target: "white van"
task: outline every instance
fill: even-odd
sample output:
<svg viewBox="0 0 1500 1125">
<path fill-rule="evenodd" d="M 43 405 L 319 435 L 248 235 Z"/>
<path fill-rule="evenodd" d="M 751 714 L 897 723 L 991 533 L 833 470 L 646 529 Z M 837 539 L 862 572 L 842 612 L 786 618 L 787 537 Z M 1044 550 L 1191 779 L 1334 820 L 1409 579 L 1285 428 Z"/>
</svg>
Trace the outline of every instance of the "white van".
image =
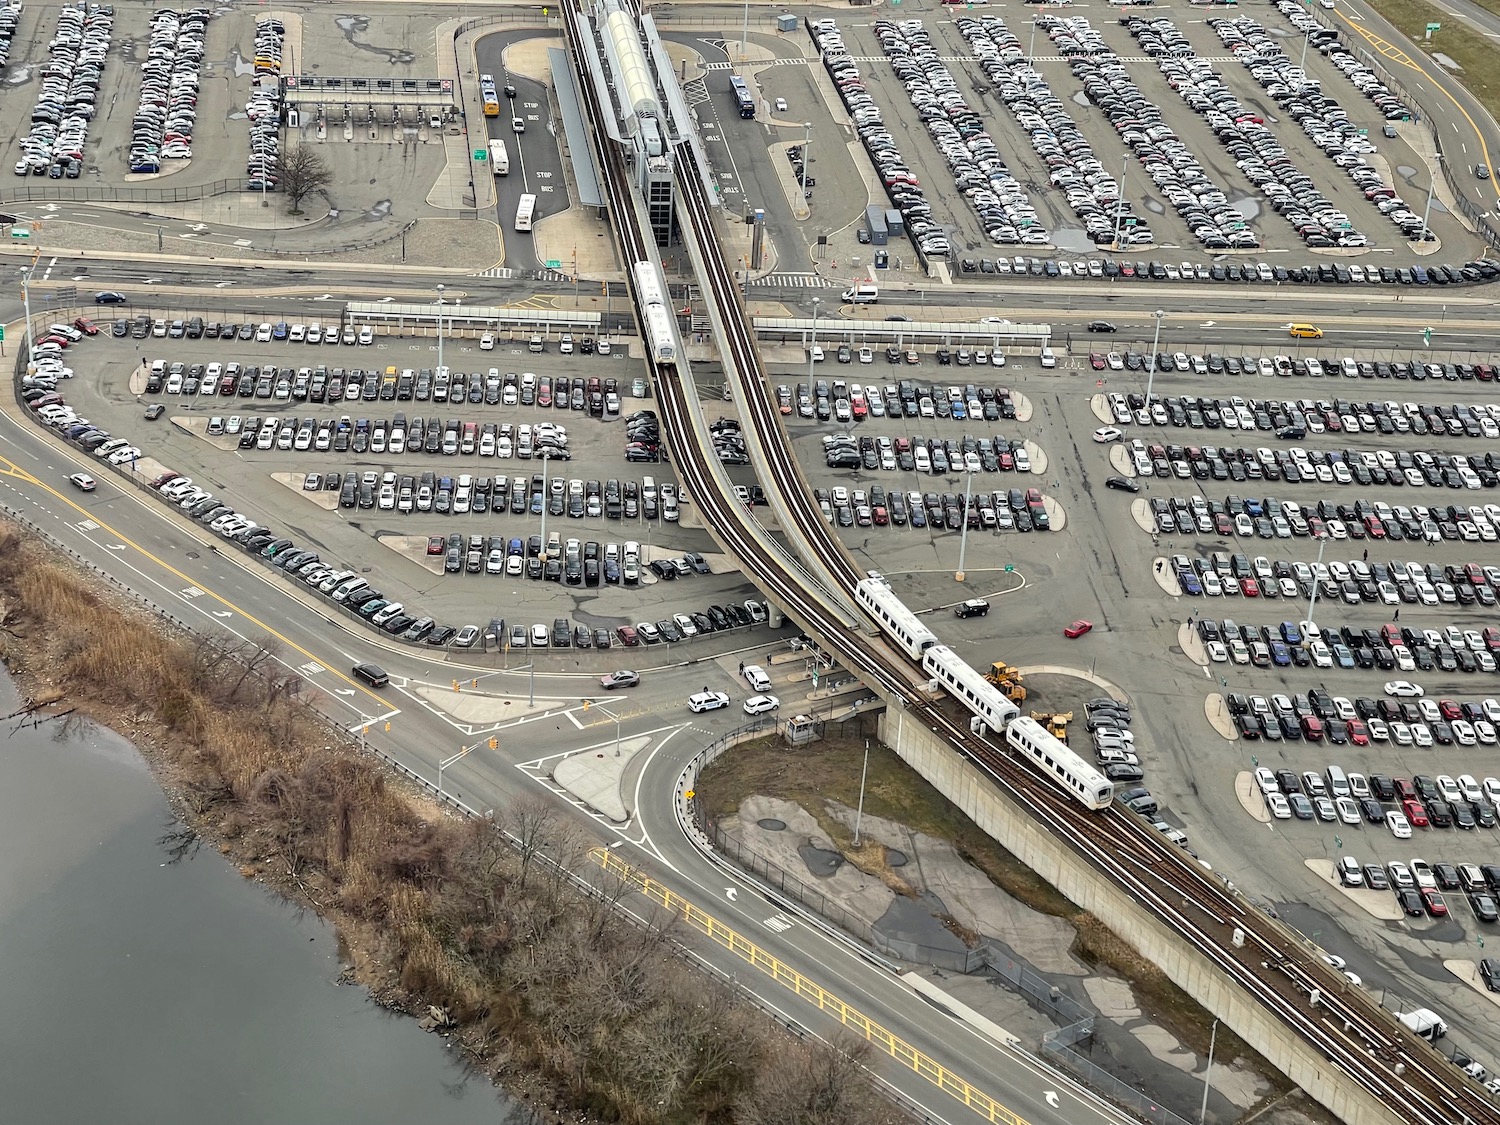
<svg viewBox="0 0 1500 1125">
<path fill-rule="evenodd" d="M 1055 368 L 1057 365 L 1056 357 L 1051 348 L 1044 346 L 1040 352 L 1040 363 L 1043 368 Z"/>
<path fill-rule="evenodd" d="M 879 293 L 878 284 L 872 281 L 864 280 L 855 283 L 853 287 L 843 292 L 842 299 L 847 302 L 854 303 L 877 303 Z"/>
</svg>

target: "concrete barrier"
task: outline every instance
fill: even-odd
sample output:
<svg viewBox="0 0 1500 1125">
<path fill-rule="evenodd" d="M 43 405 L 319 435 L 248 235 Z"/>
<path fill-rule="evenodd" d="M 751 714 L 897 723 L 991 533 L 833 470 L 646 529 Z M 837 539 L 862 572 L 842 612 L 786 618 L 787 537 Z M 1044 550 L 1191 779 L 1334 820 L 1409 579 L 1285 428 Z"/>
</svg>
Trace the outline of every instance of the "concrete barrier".
<svg viewBox="0 0 1500 1125">
<path fill-rule="evenodd" d="M 1078 906 L 1107 921 L 1112 931 L 1149 961 L 1161 967 L 1171 980 L 1223 1021 L 1286 1076 L 1347 1125 L 1399 1125 L 1402 1118 L 1363 1089 L 1206 958 L 1195 951 L 1117 885 L 1101 877 L 1095 868 L 1048 828 L 1012 804 L 989 779 L 914 716 L 898 707 L 889 707 L 882 717 L 880 738 L 967 815 L 979 827 Z M 1298 940 L 1287 934 L 1288 947 Z"/>
</svg>

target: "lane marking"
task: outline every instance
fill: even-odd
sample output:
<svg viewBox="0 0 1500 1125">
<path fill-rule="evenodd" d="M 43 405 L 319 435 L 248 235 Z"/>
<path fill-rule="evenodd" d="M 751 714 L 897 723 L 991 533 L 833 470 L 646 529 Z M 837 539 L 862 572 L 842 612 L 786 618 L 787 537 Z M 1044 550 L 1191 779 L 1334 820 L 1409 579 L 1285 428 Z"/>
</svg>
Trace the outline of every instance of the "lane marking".
<svg viewBox="0 0 1500 1125">
<path fill-rule="evenodd" d="M 590 859 L 635 890 L 678 915 L 687 924 L 836 1021 L 988 1121 L 1012 1125 L 1028 1125 L 1027 1121 L 862 1013 L 681 896 L 632 867 L 605 848 L 592 849 Z"/>
</svg>

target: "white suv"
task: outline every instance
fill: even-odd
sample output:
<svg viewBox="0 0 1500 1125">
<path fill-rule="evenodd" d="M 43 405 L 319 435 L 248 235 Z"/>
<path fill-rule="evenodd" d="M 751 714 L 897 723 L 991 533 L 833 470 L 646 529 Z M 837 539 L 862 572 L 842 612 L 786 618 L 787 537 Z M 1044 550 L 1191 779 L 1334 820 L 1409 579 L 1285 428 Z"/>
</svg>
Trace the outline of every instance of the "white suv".
<svg viewBox="0 0 1500 1125">
<path fill-rule="evenodd" d="M 731 698 L 724 692 L 703 692 L 689 696 L 688 703 L 691 712 L 700 713 L 723 708 L 728 706 Z"/>
</svg>

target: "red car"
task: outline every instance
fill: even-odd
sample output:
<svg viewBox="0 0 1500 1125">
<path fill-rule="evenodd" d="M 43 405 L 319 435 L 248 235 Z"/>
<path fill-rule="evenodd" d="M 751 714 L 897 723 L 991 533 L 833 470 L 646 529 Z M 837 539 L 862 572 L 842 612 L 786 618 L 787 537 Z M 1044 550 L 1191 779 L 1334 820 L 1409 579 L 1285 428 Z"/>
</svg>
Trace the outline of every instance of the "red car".
<svg viewBox="0 0 1500 1125">
<path fill-rule="evenodd" d="M 1455 700 L 1445 698 L 1438 701 L 1438 707 L 1443 718 L 1449 721 L 1463 717 L 1463 712 Z"/>
<path fill-rule="evenodd" d="M 1106 363 L 1105 358 L 1101 353 L 1095 352 L 1091 352 L 1089 356 L 1090 365 L 1093 370 L 1104 370 Z"/>
<path fill-rule="evenodd" d="M 1091 621 L 1079 619 L 1075 621 L 1064 629 L 1064 636 L 1070 639 L 1075 639 L 1082 636 L 1090 631 L 1093 626 Z"/>
<path fill-rule="evenodd" d="M 99 332 L 98 327 L 86 317 L 78 316 L 73 323 L 74 327 L 88 336 L 96 336 Z"/>
<path fill-rule="evenodd" d="M 625 647 L 637 647 L 639 642 L 637 631 L 633 626 L 627 625 L 618 626 L 616 631 L 620 640 Z"/>
<path fill-rule="evenodd" d="M 1420 892 L 1425 908 L 1430 915 L 1435 918 L 1448 916 L 1448 909 L 1441 893 L 1433 889 L 1423 888 Z"/>
<path fill-rule="evenodd" d="M 1347 722 L 1348 734 L 1351 744 L 1358 746 L 1367 746 L 1370 742 L 1368 728 L 1364 722 L 1358 719 Z"/>
<path fill-rule="evenodd" d="M 1242 595 L 1246 597 L 1257 597 L 1261 594 L 1259 584 L 1256 579 L 1247 577 L 1241 580 L 1240 584 Z"/>
<path fill-rule="evenodd" d="M 445 553 L 446 543 L 445 537 L 441 535 L 437 535 L 428 537 L 426 552 L 428 556 L 442 555 Z"/>
<path fill-rule="evenodd" d="M 1420 801 L 1413 799 L 1406 799 L 1401 802 L 1403 812 L 1413 827 L 1429 827 L 1429 820 L 1425 808 Z"/>
</svg>

